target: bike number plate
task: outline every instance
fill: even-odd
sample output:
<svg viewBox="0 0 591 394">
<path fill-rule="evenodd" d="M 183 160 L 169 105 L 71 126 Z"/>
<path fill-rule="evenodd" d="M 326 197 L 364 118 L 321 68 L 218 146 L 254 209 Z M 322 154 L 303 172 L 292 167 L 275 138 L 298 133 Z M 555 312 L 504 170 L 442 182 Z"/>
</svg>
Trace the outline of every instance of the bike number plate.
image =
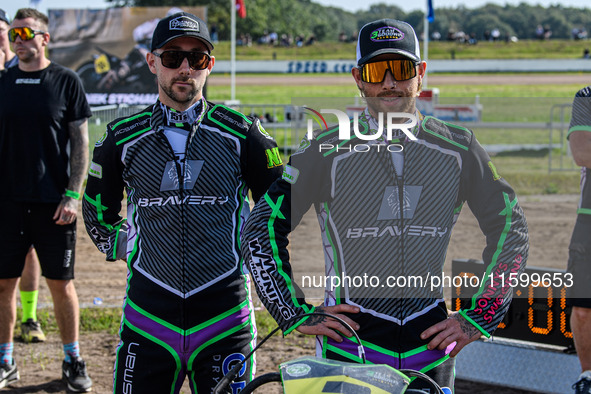
<svg viewBox="0 0 591 394">
<path fill-rule="evenodd" d="M 110 71 L 110 63 L 107 56 L 105 54 L 101 54 L 101 55 L 94 59 L 94 67 L 97 74 L 102 74 L 107 72 Z"/>
</svg>

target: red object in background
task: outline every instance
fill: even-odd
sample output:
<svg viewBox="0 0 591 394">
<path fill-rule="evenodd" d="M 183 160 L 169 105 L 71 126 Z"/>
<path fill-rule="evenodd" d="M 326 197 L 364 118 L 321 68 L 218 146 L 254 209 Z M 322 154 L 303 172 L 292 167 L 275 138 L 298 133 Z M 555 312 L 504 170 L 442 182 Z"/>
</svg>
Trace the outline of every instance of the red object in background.
<svg viewBox="0 0 591 394">
<path fill-rule="evenodd" d="M 238 15 L 241 18 L 245 18 L 246 16 L 246 11 L 244 3 L 244 0 L 236 0 L 236 7 Z"/>
</svg>

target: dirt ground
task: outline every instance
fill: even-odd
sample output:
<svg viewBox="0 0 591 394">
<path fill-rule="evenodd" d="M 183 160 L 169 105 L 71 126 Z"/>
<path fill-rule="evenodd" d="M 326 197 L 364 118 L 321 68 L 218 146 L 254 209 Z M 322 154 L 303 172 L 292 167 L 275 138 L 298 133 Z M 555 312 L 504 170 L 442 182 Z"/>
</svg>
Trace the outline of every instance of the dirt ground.
<svg viewBox="0 0 591 394">
<path fill-rule="evenodd" d="M 528 220 L 531 242 L 528 265 L 546 267 L 562 268 L 566 267 L 568 243 L 573 226 L 578 195 L 551 195 L 547 196 L 528 196 L 519 198 Z M 76 285 L 81 307 L 99 307 L 92 303 L 98 296 L 102 301 L 102 306 L 121 306 L 126 276 L 126 266 L 120 262 L 106 262 L 91 242 L 79 220 L 76 269 Z M 22 379 L 3 392 L 9 393 L 65 393 L 60 370 L 62 358 L 61 343 L 57 334 L 51 334 L 45 344 L 25 344 L 15 341 L 15 355 Z M 93 380 L 95 393 L 111 393 L 112 370 L 117 342 L 116 336 L 97 333 L 81 335 L 81 352 L 87 362 L 89 374 Z M 453 231 L 445 268 L 445 272 L 451 272 L 451 260 L 461 258 L 481 258 L 484 239 L 471 213 L 466 207 Z M 257 353 L 258 373 L 271 372 L 280 362 L 300 356 L 314 354 L 312 340 L 295 337 L 282 338 L 277 334 Z M 323 270 L 322 255 L 317 242 L 319 235 L 317 222 L 314 215 L 308 215 L 294 235 L 294 245 L 308 245 L 308 259 L 298 259 L 298 272 L 321 275 Z M 468 382 L 459 381 L 456 388 L 458 393 L 478 392 L 485 393 L 501 392 L 506 393 L 521 393 L 517 390 L 478 385 Z M 47 307 L 51 301 L 44 283 L 40 293 L 40 304 Z"/>
</svg>

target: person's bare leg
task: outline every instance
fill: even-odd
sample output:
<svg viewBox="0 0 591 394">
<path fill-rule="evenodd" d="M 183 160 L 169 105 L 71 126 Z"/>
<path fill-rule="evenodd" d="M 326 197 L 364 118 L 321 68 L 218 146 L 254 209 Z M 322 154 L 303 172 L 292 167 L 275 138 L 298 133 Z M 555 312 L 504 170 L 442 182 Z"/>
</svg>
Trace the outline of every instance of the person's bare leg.
<svg viewBox="0 0 591 394">
<path fill-rule="evenodd" d="M 39 289 L 40 276 L 41 272 L 40 266 L 37 254 L 34 248 L 35 247 L 31 247 L 25 259 L 25 265 L 22 273 L 20 282 L 19 287 L 20 291 L 35 291 Z"/>
<path fill-rule="evenodd" d="M 12 278 L 10 279 L 0 279 L 0 343 L 8 343 L 13 341 L 14 329 L 16 318 L 16 293 L 18 278 Z"/>
<path fill-rule="evenodd" d="M 64 348 L 64 360 L 62 364 L 62 377 L 66 382 L 70 391 L 79 392 L 87 392 L 91 390 L 92 385 L 92 381 L 87 373 L 86 365 L 80 356 L 80 351 L 78 342 L 79 332 L 79 304 L 77 295 L 74 284 L 72 280 L 53 280 L 45 278 L 53 298 L 55 314 Z"/>
<path fill-rule="evenodd" d="M 573 306 L 570 321 L 571 327 L 573 334 L 575 346 L 581 365 L 582 371 L 591 370 L 591 309 L 582 307 Z"/>
<path fill-rule="evenodd" d="M 54 305 L 54 311 L 56 319 L 60 332 L 61 339 L 63 344 L 67 344 L 78 341 L 79 327 L 79 306 L 77 294 L 72 280 L 58 280 L 46 279 L 49 289 L 51 293 Z"/>
</svg>

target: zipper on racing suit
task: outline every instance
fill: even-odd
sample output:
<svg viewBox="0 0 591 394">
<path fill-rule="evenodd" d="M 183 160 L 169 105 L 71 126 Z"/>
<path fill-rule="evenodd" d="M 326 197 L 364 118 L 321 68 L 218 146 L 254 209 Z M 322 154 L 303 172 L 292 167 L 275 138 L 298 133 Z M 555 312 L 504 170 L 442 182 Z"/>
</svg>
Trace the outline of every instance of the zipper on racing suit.
<svg viewBox="0 0 591 394">
<path fill-rule="evenodd" d="M 400 245 L 401 259 L 400 257 L 401 270 L 403 277 L 405 274 L 404 264 L 405 262 L 405 254 L 404 239 L 405 235 L 404 220 L 404 170 L 400 176 L 398 176 L 395 165 L 392 160 L 395 153 L 391 153 L 389 158 L 394 172 L 395 185 L 398 187 L 399 207 L 400 215 L 400 224 L 401 232 Z M 400 325 L 400 329 L 398 332 L 397 345 L 401 343 L 402 323 L 403 318 L 402 313 L 404 309 L 405 298 L 404 297 L 404 288 L 403 290 L 401 299 L 399 305 L 400 309 L 399 313 Z M 402 357 L 400 352 L 398 357 L 399 365 L 399 369 L 402 364 Z M 401 153 L 404 161 L 404 150 Z"/>
<path fill-rule="evenodd" d="M 186 228 L 185 223 L 185 206 L 184 202 L 185 192 L 185 179 L 187 168 L 187 159 L 191 137 L 196 132 L 196 127 L 193 125 L 193 129 L 187 137 L 185 145 L 185 153 L 184 166 L 178 161 L 173 148 L 170 142 L 164 133 L 164 129 L 160 134 L 161 138 L 168 147 L 170 154 L 178 175 L 178 190 L 180 203 L 180 227 L 181 237 L 180 264 L 181 288 L 183 296 L 180 302 L 182 311 L 179 328 L 185 326 L 186 318 L 186 305 L 184 293 L 186 293 L 185 284 L 185 267 L 186 269 L 185 258 Z M 184 329 L 181 329 L 182 337 L 181 349 L 185 350 L 187 348 L 186 337 L 184 334 Z"/>
<path fill-rule="evenodd" d="M 394 162 L 394 156 L 398 152 L 390 152 L 385 148 L 387 164 L 387 168 L 393 173 L 394 185 L 397 189 L 398 193 L 399 215 L 400 229 L 401 229 L 400 236 L 400 258 L 401 274 L 405 276 L 404 267 L 405 256 L 404 241 L 405 230 L 404 227 L 404 169 L 399 177 Z M 402 296 L 397 304 L 399 308 L 397 315 L 400 321 L 400 328 L 402 328 L 402 323 L 403 317 L 402 312 L 404 309 L 404 288 L 403 291 Z M 399 329 L 395 343 L 397 348 L 402 339 L 401 337 L 402 329 Z M 402 365 L 402 356 L 399 352 L 397 369 Z M 403 158 L 403 166 L 404 164 L 404 149 L 400 152 Z M 403 140 L 397 142 L 403 145 Z"/>
</svg>

